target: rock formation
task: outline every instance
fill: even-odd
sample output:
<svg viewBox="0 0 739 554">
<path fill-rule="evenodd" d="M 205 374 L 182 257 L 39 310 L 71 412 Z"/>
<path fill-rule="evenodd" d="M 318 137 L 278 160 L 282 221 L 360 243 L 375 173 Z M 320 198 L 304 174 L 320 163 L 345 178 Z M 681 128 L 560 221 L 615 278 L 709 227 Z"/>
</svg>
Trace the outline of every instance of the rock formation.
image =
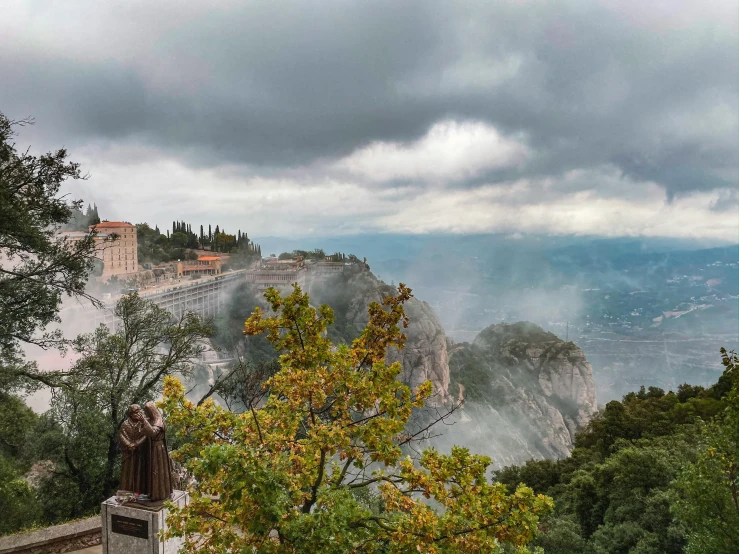
<svg viewBox="0 0 739 554">
<path fill-rule="evenodd" d="M 455 438 L 466 436 L 465 442 L 479 445 L 479 449 L 492 456 L 497 466 L 519 463 L 530 458 L 561 458 L 571 453 L 576 432 L 586 424 L 597 410 L 592 369 L 581 349 L 570 342 L 565 342 L 530 322 L 492 325 L 482 331 L 471 344 L 465 343 L 450 348 L 450 393 L 456 396 L 462 386 L 465 403 L 456 421 Z"/>
<path fill-rule="evenodd" d="M 448 400 L 449 368 L 447 352 L 447 338 L 441 323 L 429 304 L 414 297 L 405 306 L 405 311 L 409 318 L 409 327 L 403 331 L 407 338 L 404 349 L 400 350 L 393 348 L 389 351 L 387 359 L 389 363 L 400 361 L 403 367 L 400 380 L 414 388 L 429 379 L 434 385 L 436 404 Z M 395 289 L 380 281 L 368 271 L 351 276 L 345 285 L 351 292 L 351 298 L 345 316 L 346 320 L 357 336 L 368 322 L 367 306 L 372 302 L 382 302 L 385 296 L 396 293 Z"/>
<path fill-rule="evenodd" d="M 580 349 L 533 324 L 525 322 L 490 326 L 481 332 L 472 343 L 455 344 L 447 338 L 438 318 L 428 303 L 413 297 L 404 307 L 411 321 L 405 332 L 407 338 L 404 350 L 390 349 L 388 362 L 400 361 L 403 367 L 400 379 L 412 388 L 429 379 L 434 385 L 436 394 L 430 404 L 450 406 L 463 397 L 464 407 L 453 415 L 453 427 L 438 426 L 443 435 L 430 441 L 445 452 L 452 443 L 467 446 L 475 452 L 492 456 L 497 467 L 519 463 L 531 458 L 558 458 L 568 455 L 572 450 L 575 433 L 586 425 L 597 409 L 591 366 Z M 333 341 L 350 343 L 363 330 L 368 321 L 367 306 L 397 292 L 395 288 L 379 280 L 369 271 L 334 277 L 310 285 L 311 304 L 327 303 L 334 309 L 335 323 L 328 331 Z"/>
</svg>

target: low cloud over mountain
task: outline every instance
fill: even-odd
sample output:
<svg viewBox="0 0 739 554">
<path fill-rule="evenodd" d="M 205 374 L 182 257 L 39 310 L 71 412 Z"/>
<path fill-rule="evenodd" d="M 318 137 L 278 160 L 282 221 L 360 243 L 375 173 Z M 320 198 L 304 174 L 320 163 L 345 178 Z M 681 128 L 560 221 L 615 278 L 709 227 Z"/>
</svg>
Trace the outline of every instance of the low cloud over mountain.
<svg viewBox="0 0 739 554">
<path fill-rule="evenodd" d="M 159 199 L 177 197 L 177 210 L 205 218 L 215 213 L 235 229 L 249 212 L 257 234 L 292 235 L 374 232 L 531 232 L 736 238 L 738 118 L 737 6 L 730 2 L 538 2 L 478 3 L 418 2 L 400 3 L 252 2 L 79 2 L 74 5 L 10 0 L 0 22 L 0 110 L 13 119 L 34 115 L 37 125 L 24 129 L 18 141 L 40 150 L 66 145 L 92 178 L 71 192 L 95 200 L 111 218 L 136 218 L 169 224 Z M 316 215 L 329 208 L 332 218 Z"/>
</svg>

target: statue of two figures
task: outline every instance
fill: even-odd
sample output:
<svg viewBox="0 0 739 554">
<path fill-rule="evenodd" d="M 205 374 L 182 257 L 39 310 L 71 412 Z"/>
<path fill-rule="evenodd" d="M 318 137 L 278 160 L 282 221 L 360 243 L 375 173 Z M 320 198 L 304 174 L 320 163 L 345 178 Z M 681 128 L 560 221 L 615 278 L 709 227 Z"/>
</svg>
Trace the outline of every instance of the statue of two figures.
<svg viewBox="0 0 739 554">
<path fill-rule="evenodd" d="M 122 467 L 120 489 L 142 495 L 147 495 L 149 500 L 153 502 L 162 501 L 170 498 L 174 487 L 172 469 L 165 438 L 165 426 L 161 413 L 153 402 L 147 402 L 143 408 L 136 404 L 129 406 L 126 419 L 121 426 L 120 437 L 122 452 Z"/>
</svg>

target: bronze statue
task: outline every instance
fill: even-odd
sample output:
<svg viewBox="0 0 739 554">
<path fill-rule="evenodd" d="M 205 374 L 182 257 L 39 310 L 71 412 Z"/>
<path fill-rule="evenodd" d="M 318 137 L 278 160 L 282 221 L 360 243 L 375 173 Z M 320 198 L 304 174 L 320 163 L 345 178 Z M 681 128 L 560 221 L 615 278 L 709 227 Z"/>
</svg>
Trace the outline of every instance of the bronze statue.
<svg viewBox="0 0 739 554">
<path fill-rule="evenodd" d="M 138 493 L 143 493 L 146 486 L 144 479 L 145 475 L 144 452 L 143 444 L 148 438 L 143 432 L 143 424 L 144 416 L 141 407 L 134 403 L 127 409 L 127 418 L 120 427 L 120 440 L 122 451 L 122 463 L 120 488 L 127 491 Z"/>
<path fill-rule="evenodd" d="M 158 501 L 170 498 L 173 488 L 173 483 L 170 460 L 167 450 L 165 435 L 165 425 L 161 414 L 153 402 L 147 402 L 142 409 L 138 404 L 131 405 L 127 412 L 127 418 L 121 426 L 120 437 L 123 453 L 121 479 L 121 489 L 148 495 L 151 501 Z"/>
</svg>

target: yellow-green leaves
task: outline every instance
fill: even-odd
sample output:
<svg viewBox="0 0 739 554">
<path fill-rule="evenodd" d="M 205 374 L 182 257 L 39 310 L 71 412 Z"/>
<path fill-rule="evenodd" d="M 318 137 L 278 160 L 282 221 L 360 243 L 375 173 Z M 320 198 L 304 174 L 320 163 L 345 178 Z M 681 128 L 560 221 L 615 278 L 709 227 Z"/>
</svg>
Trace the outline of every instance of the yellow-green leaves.
<svg viewBox="0 0 739 554">
<path fill-rule="evenodd" d="M 409 324 L 402 307 L 412 294 L 402 283 L 396 295 L 368 306 L 369 324 L 351 345 L 333 345 L 325 333 L 334 316 L 329 306 L 313 307 L 298 285 L 286 298 L 271 288 L 264 294 L 275 316 L 256 309 L 245 323 L 244 334 L 264 333 L 280 353 L 281 370 L 268 381 L 270 395 L 262 407 L 237 415 L 208 401 L 197 407 L 185 399 L 183 386 L 173 378 L 166 381 L 163 405 L 173 426 L 187 438 L 177 455 L 197 480 L 189 507 L 172 511 L 170 535 L 194 534 L 186 545 L 187 552 L 219 552 L 234 551 L 295 553 L 398 552 L 493 552 L 501 542 L 524 546 L 533 537 L 539 515 L 551 509 L 551 501 L 523 487 L 510 496 L 503 486 L 488 483 L 485 475 L 491 460 L 456 447 L 448 457 L 428 449 L 417 463 L 403 456 L 402 445 L 412 439 L 404 430 L 414 407 L 421 407 L 433 391 L 429 381 L 412 391 L 397 379 L 401 365 L 384 363 L 388 346 L 402 348 L 405 338 L 400 328 Z"/>
</svg>

